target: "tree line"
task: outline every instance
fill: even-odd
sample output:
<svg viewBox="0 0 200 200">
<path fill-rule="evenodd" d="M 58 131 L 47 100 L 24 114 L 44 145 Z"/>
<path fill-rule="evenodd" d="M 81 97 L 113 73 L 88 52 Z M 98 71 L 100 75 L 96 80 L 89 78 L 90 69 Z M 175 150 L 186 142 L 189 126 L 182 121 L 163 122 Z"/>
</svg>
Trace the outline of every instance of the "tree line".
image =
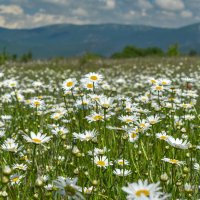
<svg viewBox="0 0 200 200">
<path fill-rule="evenodd" d="M 130 46 L 130 45 L 125 47 L 122 51 L 112 54 L 111 58 L 131 58 L 138 57 L 155 56 L 159 56 L 157 57 L 164 56 L 171 56 L 169 57 L 185 55 L 188 56 L 194 56 L 198 55 L 197 51 L 195 50 L 191 50 L 187 53 L 184 54 L 180 52 L 179 45 L 177 44 L 173 44 L 168 47 L 167 51 L 163 51 L 162 49 L 157 47 L 139 48 L 135 46 Z"/>
</svg>

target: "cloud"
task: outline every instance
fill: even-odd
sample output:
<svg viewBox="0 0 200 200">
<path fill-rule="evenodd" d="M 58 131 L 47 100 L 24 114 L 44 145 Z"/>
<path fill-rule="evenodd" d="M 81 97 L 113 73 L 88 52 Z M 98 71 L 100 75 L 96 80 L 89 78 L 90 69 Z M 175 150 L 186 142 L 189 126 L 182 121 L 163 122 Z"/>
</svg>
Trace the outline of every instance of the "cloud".
<svg viewBox="0 0 200 200">
<path fill-rule="evenodd" d="M 80 7 L 78 8 L 77 8 L 71 12 L 73 13 L 71 14 L 78 16 L 88 16 L 88 12 L 84 9 Z"/>
<path fill-rule="evenodd" d="M 141 8 L 146 10 L 149 9 L 153 8 L 153 5 L 147 0 L 138 0 L 138 4 L 140 8 L 141 6 Z"/>
<path fill-rule="evenodd" d="M 161 8 L 165 10 L 175 11 L 182 10 L 185 8 L 184 2 L 181 0 L 155 0 L 155 3 Z"/>
<path fill-rule="evenodd" d="M 45 2 L 59 5 L 65 5 L 69 3 L 69 0 L 42 0 Z"/>
<path fill-rule="evenodd" d="M 102 0 L 105 4 L 105 8 L 111 10 L 115 8 L 116 7 L 116 3 L 115 0 Z"/>
<path fill-rule="evenodd" d="M 0 14 L 4 14 L 15 15 L 19 15 L 23 14 L 24 11 L 23 10 L 20 6 L 16 5 L 0 5 Z"/>
<path fill-rule="evenodd" d="M 188 10 L 183 10 L 185 11 L 182 11 L 180 15 L 181 15 L 181 17 L 185 18 L 189 18 L 193 17 L 193 13 L 192 12 Z"/>
</svg>

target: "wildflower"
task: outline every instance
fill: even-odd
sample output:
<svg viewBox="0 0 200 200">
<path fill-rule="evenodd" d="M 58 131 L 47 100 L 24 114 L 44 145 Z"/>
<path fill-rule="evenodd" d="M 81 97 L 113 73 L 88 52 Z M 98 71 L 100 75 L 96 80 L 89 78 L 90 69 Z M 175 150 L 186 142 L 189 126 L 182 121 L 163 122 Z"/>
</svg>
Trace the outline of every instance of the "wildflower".
<svg viewBox="0 0 200 200">
<path fill-rule="evenodd" d="M 153 125 L 159 122 L 160 121 L 160 117 L 159 117 L 155 115 L 156 116 L 151 116 L 147 117 L 147 121 L 152 125 Z"/>
<path fill-rule="evenodd" d="M 100 155 L 104 155 L 107 151 L 108 153 L 109 149 L 108 151 L 106 147 L 102 148 L 104 149 L 94 148 L 93 153 L 92 151 L 88 151 L 89 156 L 90 155 L 93 155 L 94 153 L 95 156 Z"/>
<path fill-rule="evenodd" d="M 121 166 L 128 165 L 129 165 L 129 162 L 127 160 L 123 159 L 120 159 L 116 161 L 117 164 Z"/>
<path fill-rule="evenodd" d="M 152 87 L 153 92 L 154 91 L 161 92 L 164 90 L 164 87 L 161 85 L 156 85 Z"/>
<path fill-rule="evenodd" d="M 0 138 L 1 138 L 5 136 L 5 130 L 0 130 Z"/>
<path fill-rule="evenodd" d="M 36 144 L 42 144 L 47 142 L 52 138 L 50 137 L 45 135 L 47 134 L 43 134 L 43 136 L 40 132 L 36 134 L 33 132 L 32 131 L 30 136 L 26 135 L 23 135 L 24 139 L 28 142 Z"/>
<path fill-rule="evenodd" d="M 127 176 L 131 174 L 132 173 L 131 170 L 121 169 L 115 169 L 113 172 L 114 174 L 118 176 L 123 176 L 121 177 L 126 176 Z"/>
<path fill-rule="evenodd" d="M 104 167 L 105 168 L 109 166 L 108 158 L 105 156 L 97 157 L 97 155 L 94 159 L 94 163 L 99 167 Z"/>
<path fill-rule="evenodd" d="M 179 138 L 176 139 L 171 136 L 169 137 L 168 137 L 166 141 L 172 146 L 176 148 L 184 149 L 188 149 L 190 144 L 190 143 L 187 142 L 187 140 L 183 141 L 182 139 L 177 139 Z"/>
<path fill-rule="evenodd" d="M 18 184 L 19 185 L 21 180 L 24 176 L 17 174 L 12 175 L 10 177 L 11 185 Z"/>
<path fill-rule="evenodd" d="M 193 188 L 195 187 L 190 184 L 186 183 L 185 182 L 184 188 L 185 192 L 190 193 L 192 193 L 195 188 Z"/>
<path fill-rule="evenodd" d="M 160 84 L 164 86 L 166 85 L 170 85 L 171 83 L 172 82 L 168 79 L 160 79 L 158 80 L 159 84 Z"/>
<path fill-rule="evenodd" d="M 68 129 L 67 129 L 63 127 L 55 127 L 55 129 L 51 130 L 52 134 L 55 135 L 59 135 L 57 134 L 63 135 L 67 134 L 69 132 Z"/>
<path fill-rule="evenodd" d="M 114 99 L 110 97 L 102 97 L 97 101 L 100 106 L 105 109 L 107 109 L 111 107 Z"/>
<path fill-rule="evenodd" d="M 94 189 L 94 187 L 92 186 L 90 187 L 84 187 L 83 191 L 85 195 L 86 194 L 92 194 L 92 193 Z"/>
<path fill-rule="evenodd" d="M 142 119 L 143 120 L 138 120 L 140 121 L 136 122 L 137 127 L 138 126 L 140 130 L 145 131 L 143 130 L 148 130 L 150 127 L 151 126 L 150 123 L 149 124 L 146 120 Z"/>
<path fill-rule="evenodd" d="M 194 169 L 200 172 L 200 165 L 197 163 L 194 164 Z"/>
<path fill-rule="evenodd" d="M 74 78 L 71 78 L 67 79 L 63 82 L 62 87 L 64 90 L 68 90 L 66 91 L 73 89 L 71 88 L 75 88 L 74 87 L 77 83 L 76 79 Z"/>
<path fill-rule="evenodd" d="M 7 138 L 1 146 L 3 150 L 11 152 L 15 152 L 15 153 L 20 150 L 22 149 L 18 147 L 18 145 L 15 140 L 11 138 Z"/>
<path fill-rule="evenodd" d="M 14 164 L 13 167 L 13 169 L 17 169 L 21 170 L 26 171 L 27 167 L 27 165 L 23 164 Z"/>
<path fill-rule="evenodd" d="M 97 73 L 90 72 L 92 73 L 89 73 L 85 75 L 86 79 L 90 80 L 88 81 L 97 82 L 97 83 L 100 82 L 103 78 L 103 76 Z"/>
<path fill-rule="evenodd" d="M 175 159 L 165 158 L 161 159 L 161 160 L 175 165 L 180 165 L 178 166 L 183 165 L 186 163 L 184 161 L 180 161 Z"/>
<path fill-rule="evenodd" d="M 66 196 L 70 198 L 72 198 L 76 200 L 79 200 L 84 199 L 84 198 L 80 192 L 81 191 L 81 187 L 77 186 L 76 184 L 78 180 L 77 178 L 72 179 L 70 178 L 58 177 L 58 179 L 54 181 L 54 183 L 55 187 L 58 189 L 59 194 L 63 195 L 61 196 Z"/>
<path fill-rule="evenodd" d="M 45 105 L 43 100 L 37 98 L 33 98 L 32 100 L 31 98 L 30 105 L 33 109 L 34 108 L 40 109 L 44 108 L 44 104 Z"/>
<path fill-rule="evenodd" d="M 137 117 L 136 116 L 132 116 L 126 115 L 125 116 L 123 115 L 119 117 L 119 121 L 120 119 L 121 121 L 129 124 L 130 123 L 132 123 L 136 121 L 137 119 Z"/>
<path fill-rule="evenodd" d="M 138 132 L 139 134 L 139 129 L 137 128 L 132 129 L 128 130 L 129 140 L 131 142 L 136 142 L 134 141 L 138 140 L 139 136 Z"/>
<path fill-rule="evenodd" d="M 87 120 L 91 123 L 91 122 L 102 121 L 104 120 L 104 115 L 99 113 L 93 112 L 91 115 L 87 116 L 86 117 Z"/>
<path fill-rule="evenodd" d="M 76 138 L 74 139 L 79 139 L 81 141 L 89 141 L 96 137 L 97 133 L 96 130 L 91 130 L 93 131 L 85 131 L 85 133 L 81 134 L 82 133 L 76 134 L 78 133 L 73 133 L 73 136 Z"/>
<path fill-rule="evenodd" d="M 154 183 L 148 184 L 147 180 L 143 181 L 139 180 L 138 183 L 132 183 L 128 184 L 128 187 L 123 187 L 122 190 L 127 193 L 128 193 L 127 199 L 130 200 L 154 200 L 158 199 L 163 200 L 167 198 L 167 195 L 166 195 L 161 192 L 160 193 L 159 181 L 158 183 Z"/>
<path fill-rule="evenodd" d="M 161 132 L 163 133 L 158 133 L 157 132 L 156 137 L 161 140 L 165 140 L 165 142 L 168 138 L 170 136 L 165 133 L 167 132 Z"/>
</svg>

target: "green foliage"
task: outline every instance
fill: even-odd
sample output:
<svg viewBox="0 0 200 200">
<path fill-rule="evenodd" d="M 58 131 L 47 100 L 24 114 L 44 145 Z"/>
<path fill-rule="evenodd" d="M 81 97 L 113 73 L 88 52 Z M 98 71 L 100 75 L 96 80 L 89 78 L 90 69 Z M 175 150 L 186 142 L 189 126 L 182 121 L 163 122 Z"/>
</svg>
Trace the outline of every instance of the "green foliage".
<svg viewBox="0 0 200 200">
<path fill-rule="evenodd" d="M 189 57 L 190 56 L 197 56 L 198 54 L 198 52 L 196 50 L 192 49 L 188 52 Z"/>
<path fill-rule="evenodd" d="M 32 60 L 32 54 L 30 50 L 29 52 L 22 55 L 20 59 L 20 61 L 25 62 L 27 62 Z"/>
<path fill-rule="evenodd" d="M 100 58 L 102 58 L 102 56 L 100 56 L 100 55 L 89 52 L 85 53 L 80 59 L 80 64 L 81 66 L 91 61 L 96 60 Z"/>
<path fill-rule="evenodd" d="M 175 44 L 174 44 L 170 46 L 169 47 L 167 51 L 167 55 L 169 56 L 173 56 L 171 57 L 175 56 L 179 56 L 180 55 L 179 46 L 177 43 Z"/>
<path fill-rule="evenodd" d="M 127 46 L 120 52 L 115 53 L 110 57 L 115 58 L 132 58 L 137 57 L 154 56 L 163 56 L 164 54 L 164 53 L 161 48 L 155 47 L 144 48 L 140 48 L 133 46 Z"/>
</svg>

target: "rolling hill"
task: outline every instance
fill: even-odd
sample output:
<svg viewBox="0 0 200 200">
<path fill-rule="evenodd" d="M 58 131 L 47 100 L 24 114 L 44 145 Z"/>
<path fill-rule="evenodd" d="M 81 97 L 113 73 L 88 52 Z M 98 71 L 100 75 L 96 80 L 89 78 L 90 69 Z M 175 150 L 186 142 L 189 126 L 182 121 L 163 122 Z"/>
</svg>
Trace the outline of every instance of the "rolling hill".
<svg viewBox="0 0 200 200">
<path fill-rule="evenodd" d="M 16 54 L 20 55 L 30 50 L 35 58 L 48 58 L 56 56 L 76 56 L 84 54 L 86 52 L 92 52 L 106 56 L 110 56 L 114 52 L 120 51 L 127 45 L 134 45 L 140 47 L 148 47 L 155 46 L 166 50 L 168 46 L 175 43 L 179 43 L 181 51 L 188 52 L 191 48 L 199 52 L 200 52 L 200 23 L 178 28 L 160 28 L 148 26 L 138 25 L 103 24 L 97 25 L 81 25 L 63 24 L 46 26 L 32 29 L 12 29 L 0 28 L 0 50 L 6 47 L 6 51 L 12 54 Z"/>
</svg>

